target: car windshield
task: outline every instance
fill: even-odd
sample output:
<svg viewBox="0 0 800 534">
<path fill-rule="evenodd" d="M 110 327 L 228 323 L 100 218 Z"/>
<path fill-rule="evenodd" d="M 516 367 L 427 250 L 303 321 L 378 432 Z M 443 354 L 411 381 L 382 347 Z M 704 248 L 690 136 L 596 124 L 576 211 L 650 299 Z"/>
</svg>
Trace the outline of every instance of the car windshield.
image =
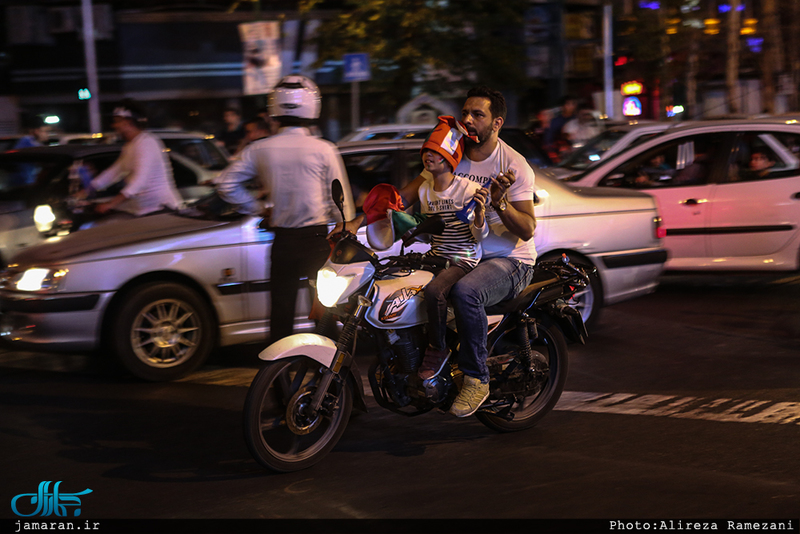
<svg viewBox="0 0 800 534">
<path fill-rule="evenodd" d="M 627 132 L 615 129 L 611 129 L 605 131 L 586 142 L 586 144 L 569 154 L 558 166 L 575 171 L 583 171 L 598 162 L 606 151 L 624 136 Z"/>
<path fill-rule="evenodd" d="M 162 141 L 167 148 L 186 157 L 201 166 L 209 170 L 222 170 L 229 164 L 227 159 L 216 145 L 212 141 L 204 139 L 186 138 L 162 138 Z"/>
<path fill-rule="evenodd" d="M 539 148 L 523 130 L 512 128 L 504 128 L 500 130 L 499 137 L 510 146 L 522 155 L 531 164 L 538 167 L 547 167 L 552 165 L 551 161 L 544 151 Z"/>
</svg>

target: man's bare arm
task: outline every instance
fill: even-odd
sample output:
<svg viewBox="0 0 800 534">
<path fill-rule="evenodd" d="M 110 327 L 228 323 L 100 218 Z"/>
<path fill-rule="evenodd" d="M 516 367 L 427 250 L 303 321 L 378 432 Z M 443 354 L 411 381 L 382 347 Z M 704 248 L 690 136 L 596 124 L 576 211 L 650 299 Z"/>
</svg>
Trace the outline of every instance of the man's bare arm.
<svg viewBox="0 0 800 534">
<path fill-rule="evenodd" d="M 529 240 L 533 237 L 536 226 L 536 221 L 534 213 L 534 204 L 532 200 L 517 201 L 509 202 L 505 211 L 496 210 L 506 228 L 513 234 L 525 241 Z"/>
</svg>

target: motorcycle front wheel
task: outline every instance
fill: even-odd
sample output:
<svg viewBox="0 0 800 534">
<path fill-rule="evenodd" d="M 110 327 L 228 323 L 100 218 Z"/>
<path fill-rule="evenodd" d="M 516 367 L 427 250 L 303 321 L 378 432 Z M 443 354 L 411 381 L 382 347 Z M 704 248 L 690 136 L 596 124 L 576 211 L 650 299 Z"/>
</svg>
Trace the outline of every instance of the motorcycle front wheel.
<svg viewBox="0 0 800 534">
<path fill-rule="evenodd" d="M 536 328 L 529 328 L 530 344 L 534 359 L 539 366 L 548 369 L 548 376 L 538 393 L 527 396 L 518 402 L 514 402 L 510 407 L 511 419 L 483 411 L 476 412 L 476 416 L 484 425 L 498 432 L 509 432 L 527 429 L 532 427 L 542 418 L 551 411 L 558 401 L 564 388 L 567 376 L 568 366 L 568 349 L 564 336 L 560 329 L 549 321 L 539 321 Z"/>
<path fill-rule="evenodd" d="M 244 407 L 244 430 L 246 443 L 253 457 L 264 467 L 279 472 L 291 472 L 308 468 L 322 460 L 335 446 L 344 432 L 352 410 L 353 394 L 349 384 L 344 385 L 337 396 L 335 383 L 331 382 L 320 410 L 315 412 L 310 409 L 310 403 L 326 368 L 314 360 L 302 356 L 269 363 L 257 373 L 248 391 Z"/>
</svg>

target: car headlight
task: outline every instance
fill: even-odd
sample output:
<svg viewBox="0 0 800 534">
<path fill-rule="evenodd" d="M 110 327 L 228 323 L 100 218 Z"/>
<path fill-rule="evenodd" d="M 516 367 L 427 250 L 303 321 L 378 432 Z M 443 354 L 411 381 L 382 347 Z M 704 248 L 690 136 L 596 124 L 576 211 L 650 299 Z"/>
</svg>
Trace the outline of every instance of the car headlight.
<svg viewBox="0 0 800 534">
<path fill-rule="evenodd" d="M 49 291 L 56 290 L 65 278 L 68 270 L 64 269 L 30 268 L 15 277 L 13 283 L 17 290 L 34 292 L 39 291 Z"/>
<path fill-rule="evenodd" d="M 50 231 L 56 218 L 51 206 L 48 204 L 44 205 L 40 205 L 35 208 L 34 215 L 34 222 L 38 231 L 43 233 Z"/>
<path fill-rule="evenodd" d="M 318 271 L 316 284 L 318 299 L 325 307 L 334 307 L 354 276 L 340 276 L 332 269 L 325 267 Z"/>
</svg>

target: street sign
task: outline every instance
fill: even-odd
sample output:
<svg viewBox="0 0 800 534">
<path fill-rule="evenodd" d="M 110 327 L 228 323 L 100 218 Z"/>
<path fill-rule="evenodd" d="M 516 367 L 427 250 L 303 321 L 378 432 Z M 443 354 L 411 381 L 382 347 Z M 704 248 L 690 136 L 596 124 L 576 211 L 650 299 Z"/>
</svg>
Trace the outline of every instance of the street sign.
<svg viewBox="0 0 800 534">
<path fill-rule="evenodd" d="M 371 77 L 369 58 L 368 53 L 355 53 L 351 54 L 345 54 L 343 57 L 344 68 L 343 73 L 343 82 L 358 82 L 369 81 Z"/>
</svg>

